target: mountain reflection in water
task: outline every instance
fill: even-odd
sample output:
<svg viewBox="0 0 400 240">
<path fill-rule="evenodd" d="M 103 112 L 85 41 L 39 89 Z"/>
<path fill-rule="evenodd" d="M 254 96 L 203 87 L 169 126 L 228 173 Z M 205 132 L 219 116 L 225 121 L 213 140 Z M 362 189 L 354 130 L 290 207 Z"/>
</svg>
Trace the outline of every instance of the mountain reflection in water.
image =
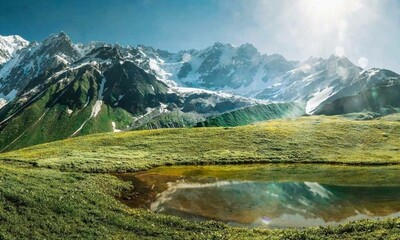
<svg viewBox="0 0 400 240">
<path fill-rule="evenodd" d="M 211 219 L 228 223 L 234 225 L 253 227 L 281 228 L 292 227 L 303 227 L 321 225 L 335 225 L 356 220 L 400 216 L 400 185 L 383 186 L 322 184 L 315 182 L 252 181 L 242 180 L 225 180 L 206 176 L 185 178 L 184 175 L 180 177 L 149 173 L 139 175 L 133 181 L 135 188 L 136 195 L 129 199 L 122 199 L 130 206 L 148 208 L 155 212 L 173 215 L 193 220 L 204 220 Z"/>
</svg>

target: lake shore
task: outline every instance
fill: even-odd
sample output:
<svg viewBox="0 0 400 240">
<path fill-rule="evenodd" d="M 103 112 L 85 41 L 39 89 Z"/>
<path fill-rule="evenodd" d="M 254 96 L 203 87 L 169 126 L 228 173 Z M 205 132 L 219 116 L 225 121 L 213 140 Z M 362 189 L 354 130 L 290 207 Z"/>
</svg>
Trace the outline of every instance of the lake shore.
<svg viewBox="0 0 400 240">
<path fill-rule="evenodd" d="M 214 221 L 195 223 L 175 217 L 157 214 L 144 210 L 128 208 L 115 199 L 123 189 L 129 189 L 131 185 L 107 173 L 120 172 L 132 172 L 149 169 L 159 166 L 186 164 L 219 164 L 253 162 L 287 163 L 318 162 L 338 164 L 369 164 L 398 165 L 400 161 L 400 122 L 380 120 L 366 121 L 356 121 L 335 117 L 305 117 L 295 120 L 278 120 L 249 126 L 234 128 L 211 128 L 177 129 L 129 132 L 113 134 L 101 134 L 64 140 L 0 154 L 0 190 L 1 194 L 0 209 L 0 238 L 79 238 L 120 239 L 124 238 L 139 239 L 161 238 L 166 239 L 316 239 L 324 238 L 333 239 L 355 239 L 400 238 L 400 219 L 372 220 L 364 220 L 345 224 L 338 227 L 314 227 L 303 229 L 270 230 L 235 228 Z"/>
</svg>

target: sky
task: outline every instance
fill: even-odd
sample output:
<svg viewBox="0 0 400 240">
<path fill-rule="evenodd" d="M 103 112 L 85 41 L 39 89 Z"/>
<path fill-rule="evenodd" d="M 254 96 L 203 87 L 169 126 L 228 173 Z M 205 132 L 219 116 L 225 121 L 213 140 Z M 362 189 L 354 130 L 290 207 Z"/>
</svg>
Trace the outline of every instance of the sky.
<svg viewBox="0 0 400 240">
<path fill-rule="evenodd" d="M 201 49 L 218 42 L 236 44 L 251 43 L 257 47 L 261 53 L 271 54 L 278 53 L 291 60 L 304 60 L 311 56 L 327 58 L 332 54 L 347 57 L 356 64 L 366 68 L 377 67 L 390 69 L 400 73 L 400 0 L 112 0 L 0 0 L 0 35 L 19 35 L 30 41 L 40 41 L 51 34 L 63 31 L 69 35 L 74 42 L 102 41 L 127 45 L 144 44 L 174 52 L 184 49 Z"/>
</svg>

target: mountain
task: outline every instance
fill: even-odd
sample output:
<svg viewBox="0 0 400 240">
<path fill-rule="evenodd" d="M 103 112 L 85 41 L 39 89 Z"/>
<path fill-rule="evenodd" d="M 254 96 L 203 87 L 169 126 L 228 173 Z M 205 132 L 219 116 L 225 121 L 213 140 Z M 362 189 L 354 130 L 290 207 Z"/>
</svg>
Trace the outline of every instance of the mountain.
<svg viewBox="0 0 400 240">
<path fill-rule="evenodd" d="M 63 69 L 69 65 L 80 57 L 78 50 L 72 43 L 66 34 L 63 33 L 58 35 L 53 35 L 41 43 L 32 42 L 26 47 L 20 50 L 18 54 L 17 54 L 7 62 L 6 62 L 0 70 L 0 97 L 4 97 L 8 101 L 12 100 L 34 79 L 39 77 L 44 78 L 48 77 L 56 71 Z"/>
<path fill-rule="evenodd" d="M 246 44 L 236 47 L 230 44 L 217 43 L 212 46 L 202 50 L 192 50 L 182 51 L 174 54 L 163 52 L 161 55 L 159 50 L 144 46 L 139 46 L 140 52 L 151 59 L 149 66 L 152 71 L 162 79 L 171 80 L 175 83 L 181 86 L 203 88 L 211 90 L 221 90 L 235 94 L 239 94 L 248 97 L 255 97 L 259 90 L 259 86 L 264 84 L 269 80 L 294 68 L 297 62 L 289 61 L 277 54 L 268 56 L 260 54 L 256 48 L 250 44 Z"/>
<path fill-rule="evenodd" d="M 257 105 L 243 108 L 231 111 L 217 116 L 211 117 L 206 120 L 202 122 L 198 122 L 195 126 L 202 127 L 207 127 L 230 126 L 230 127 L 237 126 L 246 125 L 258 122 L 263 121 L 274 119 L 285 118 L 291 118 L 298 117 L 305 114 L 303 105 L 296 103 L 272 103 L 267 105 Z"/>
<path fill-rule="evenodd" d="M 300 100 L 306 102 L 306 113 L 313 113 L 316 107 L 330 97 L 334 95 L 338 92 L 346 88 L 356 81 L 362 69 L 350 62 L 347 58 L 334 56 L 333 55 L 327 59 L 315 58 L 311 58 L 299 64 L 298 67 L 271 81 L 270 85 L 258 94 L 257 98 L 268 99 L 275 101 L 291 101 Z"/>
<path fill-rule="evenodd" d="M 192 50 L 182 51 L 175 54 L 144 46 L 139 46 L 139 53 L 149 58 L 148 64 L 142 66 L 168 84 L 175 84 L 179 86 L 194 87 L 226 92 L 243 96 L 277 102 L 289 102 L 300 101 L 305 103 L 308 115 L 314 113 L 320 104 L 331 102 L 340 97 L 358 94 L 361 90 L 354 87 L 366 80 L 365 70 L 357 66 L 345 57 L 331 56 L 327 59 L 311 57 L 303 62 L 290 61 L 277 54 L 269 55 L 259 53 L 253 45 L 245 44 L 237 47 L 230 44 L 217 43 L 212 46 L 201 50 Z M 369 71 L 384 71 L 382 68 Z"/>
<path fill-rule="evenodd" d="M 9 36 L 0 36 L 0 65 L 6 62 L 12 58 L 15 52 L 27 46 L 29 43 L 28 41 L 17 35 L 13 35 Z"/>
<path fill-rule="evenodd" d="M 10 36 L 0 36 L 0 72 L 4 68 L 3 64 L 8 61 L 14 56 L 16 52 L 27 46 L 30 43 L 18 35 L 12 35 Z M 9 91 L 4 94 L 4 92 L 0 91 L 0 108 L 1 108 L 5 105 L 7 101 L 14 98 L 16 93 L 15 91 Z M 2 87 L 1 81 L 0 80 L 0 90 Z"/>
<path fill-rule="evenodd" d="M 388 70 L 375 68 L 361 73 L 358 80 L 347 88 L 340 91 L 333 97 L 332 97 L 318 107 L 315 113 L 317 114 L 334 115 L 368 111 L 380 113 L 384 115 L 394 112 L 398 112 L 399 110 L 394 108 L 400 108 L 400 103 L 399 99 L 400 93 L 400 75 Z"/>
<path fill-rule="evenodd" d="M 116 45 L 122 57 L 130 60 L 148 73 L 153 75 L 159 80 L 171 87 L 201 88 L 213 91 L 230 93 L 230 94 L 276 102 L 289 102 L 300 101 L 305 103 L 307 113 L 311 114 L 315 112 L 319 105 L 329 103 L 340 97 L 354 95 L 361 91 L 348 91 L 365 78 L 365 70 L 357 66 L 344 57 L 331 56 L 327 59 L 311 57 L 303 62 L 290 61 L 277 54 L 268 55 L 262 54 L 251 44 L 244 44 L 240 46 L 235 46 L 218 42 L 211 46 L 201 50 L 184 50 L 177 53 L 172 53 L 143 45 L 136 47 L 124 47 Z M 10 83 L 26 82 L 28 78 L 22 78 L 17 74 L 8 74 L 16 79 L 1 79 L 10 72 L 10 65 L 17 65 L 10 61 L 0 73 L 0 81 L 3 85 L 0 89 L 0 94 L 10 94 L 9 101 L 18 92 Z M 68 64 L 76 60 L 76 53 L 70 56 L 73 51 L 78 52 L 78 58 L 84 56 L 92 49 L 102 46 L 108 46 L 104 43 L 93 42 L 89 44 L 69 44 L 69 48 L 74 49 L 66 54 L 72 61 L 64 58 Z M 13 73 L 22 73 L 26 72 L 18 69 Z M 15 88 L 20 89 L 25 84 Z M 33 68 L 40 70 L 40 66 Z M 376 72 L 383 69 L 375 69 Z M 33 59 L 38 59 L 34 55 Z"/>
<path fill-rule="evenodd" d="M 202 120 L 209 116 L 213 116 L 229 111 L 258 104 L 267 104 L 267 102 L 221 93 L 198 89 L 173 87 L 160 80 L 150 72 L 141 68 L 138 62 L 146 60 L 136 58 L 137 49 L 97 43 L 89 46 L 75 45 L 65 33 L 51 36 L 41 43 L 33 43 L 21 51 L 9 61 L 5 65 L 1 72 L 2 91 L 16 91 L 15 97 L 0 110 L 0 150 L 9 150 L 60 139 L 93 133 L 127 130 L 133 129 L 143 125 L 152 120 L 170 112 L 180 112 L 179 120 L 184 119 L 188 116 L 197 115 Z"/>
<path fill-rule="evenodd" d="M 208 117 L 204 115 L 192 112 L 184 113 L 181 111 L 172 111 L 168 113 L 160 115 L 143 124 L 136 126 L 135 129 L 147 129 L 168 128 L 191 127 L 229 127 L 245 125 L 267 120 L 283 118 L 293 118 L 301 116 L 305 114 L 305 108 L 299 103 L 272 103 L 268 104 L 257 104 L 250 106 L 237 109 L 213 116 Z"/>
<path fill-rule="evenodd" d="M 339 114 L 362 110 L 378 111 L 382 108 L 389 109 L 398 106 L 398 89 L 400 75 L 385 69 L 375 69 L 365 70 L 353 64 L 345 57 L 332 56 L 327 59 L 312 57 L 302 62 L 290 61 L 277 54 L 270 55 L 262 54 L 251 44 L 236 46 L 229 44 L 218 43 L 202 50 L 186 50 L 174 53 L 142 45 L 136 47 L 115 45 L 99 42 L 93 42 L 86 44 L 74 44 L 66 34 L 62 32 L 51 36 L 39 43 L 33 42 L 13 53 L 12 58 L 0 66 L 0 94 L 4 107 L 0 106 L 0 150 L 9 150 L 45 142 L 93 133 L 138 129 L 148 129 L 164 127 L 209 126 L 226 126 L 241 125 L 274 118 L 289 117 L 302 115 L 305 111 L 309 114 Z M 362 102 L 356 106 L 351 106 L 353 101 Z M 378 104 L 373 106 L 372 99 Z M 362 97 L 370 94 L 369 98 Z"/>
</svg>

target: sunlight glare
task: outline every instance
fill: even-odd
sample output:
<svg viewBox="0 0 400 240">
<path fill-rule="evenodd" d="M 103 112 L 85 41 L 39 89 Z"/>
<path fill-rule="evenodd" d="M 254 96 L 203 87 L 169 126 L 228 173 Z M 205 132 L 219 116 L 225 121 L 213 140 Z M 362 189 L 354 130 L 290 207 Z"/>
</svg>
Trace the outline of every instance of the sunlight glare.
<svg viewBox="0 0 400 240">
<path fill-rule="evenodd" d="M 315 17 L 325 18 L 332 17 L 337 17 L 344 14 L 349 10 L 352 9 L 349 3 L 352 1 L 340 0 L 305 0 L 304 3 L 308 13 L 314 16 Z"/>
<path fill-rule="evenodd" d="M 364 57 L 363 57 L 359 58 L 359 59 L 358 63 L 361 68 L 366 69 L 366 68 L 368 65 L 368 59 Z"/>
<path fill-rule="evenodd" d="M 342 46 L 338 46 L 337 48 L 336 46 L 335 53 L 338 57 L 343 57 L 345 55 L 345 51 L 343 47 Z"/>
</svg>

